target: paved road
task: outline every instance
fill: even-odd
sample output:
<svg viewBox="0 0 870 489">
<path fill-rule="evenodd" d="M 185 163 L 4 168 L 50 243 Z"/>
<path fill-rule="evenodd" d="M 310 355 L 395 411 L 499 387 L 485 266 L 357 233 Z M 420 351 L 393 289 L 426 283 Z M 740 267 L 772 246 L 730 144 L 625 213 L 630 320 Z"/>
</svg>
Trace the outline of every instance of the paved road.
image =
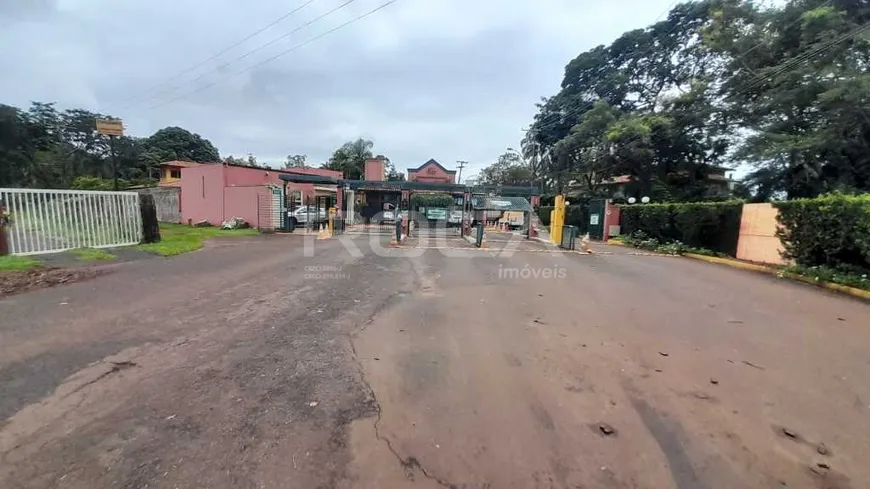
<svg viewBox="0 0 870 489">
<path fill-rule="evenodd" d="M 422 240 L 427 250 L 374 248 L 365 237 L 354 238 L 352 254 L 338 241 L 318 242 L 308 257 L 301 238 L 260 237 L 211 243 L 207 250 L 181 257 L 124 263 L 94 281 L 14 296 L 0 303 L 0 487 L 383 488 L 401 487 L 510 488 L 861 488 L 870 486 L 870 381 L 870 305 L 802 285 L 680 258 L 631 255 L 617 248 L 595 256 L 545 252 L 544 247 L 525 243 L 511 256 L 500 256 L 501 243 L 486 250 L 468 250 L 459 240 Z"/>
</svg>

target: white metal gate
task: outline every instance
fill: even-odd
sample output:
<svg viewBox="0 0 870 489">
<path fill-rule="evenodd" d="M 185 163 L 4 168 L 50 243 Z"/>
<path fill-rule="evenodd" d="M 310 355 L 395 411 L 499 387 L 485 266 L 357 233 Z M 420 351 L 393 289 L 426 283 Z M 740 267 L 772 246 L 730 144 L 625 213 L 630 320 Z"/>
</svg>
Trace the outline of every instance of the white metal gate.
<svg viewBox="0 0 870 489">
<path fill-rule="evenodd" d="M 279 187 L 271 187 L 271 194 L 272 205 L 271 214 L 271 221 L 272 229 L 282 229 L 282 215 L 285 211 L 283 189 Z"/>
<path fill-rule="evenodd" d="M 56 252 L 78 248 L 97 248 L 137 244 L 141 240 L 142 230 L 137 192 L 115 192 L 35 189 L 0 189 L 0 202 L 5 202 L 11 221 L 7 234 L 12 254 L 25 255 Z"/>
</svg>

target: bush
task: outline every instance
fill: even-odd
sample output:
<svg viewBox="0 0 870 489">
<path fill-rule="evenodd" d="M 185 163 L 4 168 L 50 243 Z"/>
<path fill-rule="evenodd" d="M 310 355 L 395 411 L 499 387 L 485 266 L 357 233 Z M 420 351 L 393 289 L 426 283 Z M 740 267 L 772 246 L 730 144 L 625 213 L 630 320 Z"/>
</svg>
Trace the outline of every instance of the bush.
<svg viewBox="0 0 870 489">
<path fill-rule="evenodd" d="M 784 246 L 783 257 L 793 259 L 799 266 L 808 267 L 821 266 L 861 275 L 870 273 L 870 194 L 859 196 L 850 196 L 839 194 L 833 194 L 812 199 L 802 199 L 773 203 L 779 211 L 777 219 L 780 225 L 777 234 Z"/>
<path fill-rule="evenodd" d="M 679 242 L 683 248 L 700 248 L 732 255 L 736 254 L 743 204 L 740 200 L 710 203 L 680 203 L 631 205 L 621 206 L 621 230 L 623 234 L 632 235 L 637 231 L 641 231 L 646 235 L 660 243 L 668 243 Z"/>
<path fill-rule="evenodd" d="M 550 212 L 555 208 L 552 206 L 539 206 L 536 211 L 541 222 L 544 226 L 550 226 Z"/>
<path fill-rule="evenodd" d="M 780 277 L 792 274 L 802 276 L 820 282 L 827 282 L 857 288 L 864 290 L 870 290 L 870 279 L 866 273 L 861 275 L 851 272 L 847 272 L 823 266 L 804 267 L 797 265 L 793 265 L 778 273 Z"/>
<path fill-rule="evenodd" d="M 113 190 L 114 186 L 112 180 L 105 179 L 95 176 L 77 176 L 70 186 L 71 189 L 85 190 L 108 191 Z"/>
<path fill-rule="evenodd" d="M 576 226 L 578 229 L 578 235 L 582 235 L 586 233 L 588 229 L 589 215 L 589 207 L 584 203 L 573 204 L 573 200 L 571 205 L 567 206 L 564 225 L 569 226 Z M 555 208 L 552 206 L 539 206 L 536 211 L 543 225 L 550 226 L 550 212 Z"/>
<path fill-rule="evenodd" d="M 666 243 L 661 243 L 655 238 L 650 237 L 640 229 L 629 235 L 622 235 L 617 239 L 625 245 L 632 247 L 670 255 L 696 254 L 710 256 L 728 256 L 723 253 L 719 253 L 703 248 L 696 248 L 684 245 L 681 241 L 674 241 Z"/>
<path fill-rule="evenodd" d="M 572 201 L 572 204 L 567 207 L 565 219 L 565 225 L 577 227 L 577 233 L 580 237 L 588 232 L 589 220 L 589 203 Z"/>
</svg>

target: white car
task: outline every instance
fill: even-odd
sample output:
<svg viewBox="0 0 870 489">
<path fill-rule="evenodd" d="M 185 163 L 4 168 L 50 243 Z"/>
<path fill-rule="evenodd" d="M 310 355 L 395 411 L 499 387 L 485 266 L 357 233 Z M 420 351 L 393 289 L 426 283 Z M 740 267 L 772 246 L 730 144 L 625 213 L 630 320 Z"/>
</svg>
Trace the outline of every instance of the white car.
<svg viewBox="0 0 870 489">
<path fill-rule="evenodd" d="M 294 227 L 307 224 L 310 222 L 316 223 L 325 222 L 327 221 L 327 213 L 325 209 L 316 209 L 310 206 L 304 206 L 292 211 L 288 211 L 288 216 Z"/>
<path fill-rule="evenodd" d="M 395 210 L 384 210 L 381 215 L 380 222 L 385 223 L 395 223 L 398 215 L 399 220 L 404 218 L 403 211 L 399 211 L 397 214 Z"/>
</svg>

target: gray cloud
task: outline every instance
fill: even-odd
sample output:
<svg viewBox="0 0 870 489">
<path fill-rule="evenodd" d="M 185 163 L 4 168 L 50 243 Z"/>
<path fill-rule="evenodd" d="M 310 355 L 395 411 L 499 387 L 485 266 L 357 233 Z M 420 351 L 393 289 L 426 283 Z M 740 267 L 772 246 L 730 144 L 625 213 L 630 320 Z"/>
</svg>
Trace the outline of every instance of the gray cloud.
<svg viewBox="0 0 870 489">
<path fill-rule="evenodd" d="M 30 20 L 44 18 L 54 12 L 57 7 L 58 0 L 0 0 L 0 24 L 5 20 L 13 20 L 17 21 L 24 20 Z"/>
<path fill-rule="evenodd" d="M 145 136 L 166 125 L 180 125 L 211 139 L 224 154 L 255 154 L 262 160 L 278 163 L 287 153 L 305 153 L 314 162 L 324 161 L 340 143 L 361 136 L 375 140 L 375 151 L 388 155 L 401 168 L 416 166 L 432 156 L 448 165 L 458 158 L 469 160 L 473 172 L 493 161 L 507 146 L 518 146 L 522 127 L 530 122 L 538 97 L 557 91 L 565 63 L 582 51 L 609 41 L 625 30 L 649 24 L 670 2 L 659 0 L 638 5 L 632 0 L 577 2 L 566 0 L 518 1 L 402 0 L 378 13 L 261 66 L 235 74 L 377 6 L 382 0 L 359 0 L 315 24 L 224 69 L 215 68 L 343 3 L 339 0 L 319 0 L 245 44 L 153 91 L 148 89 L 207 58 L 294 7 L 280 2 L 256 2 L 181 0 L 126 0 L 122 2 L 0 0 L 0 92 L 3 103 L 25 106 L 32 100 L 55 101 L 62 107 L 81 107 L 122 116 L 132 134 Z"/>
</svg>

